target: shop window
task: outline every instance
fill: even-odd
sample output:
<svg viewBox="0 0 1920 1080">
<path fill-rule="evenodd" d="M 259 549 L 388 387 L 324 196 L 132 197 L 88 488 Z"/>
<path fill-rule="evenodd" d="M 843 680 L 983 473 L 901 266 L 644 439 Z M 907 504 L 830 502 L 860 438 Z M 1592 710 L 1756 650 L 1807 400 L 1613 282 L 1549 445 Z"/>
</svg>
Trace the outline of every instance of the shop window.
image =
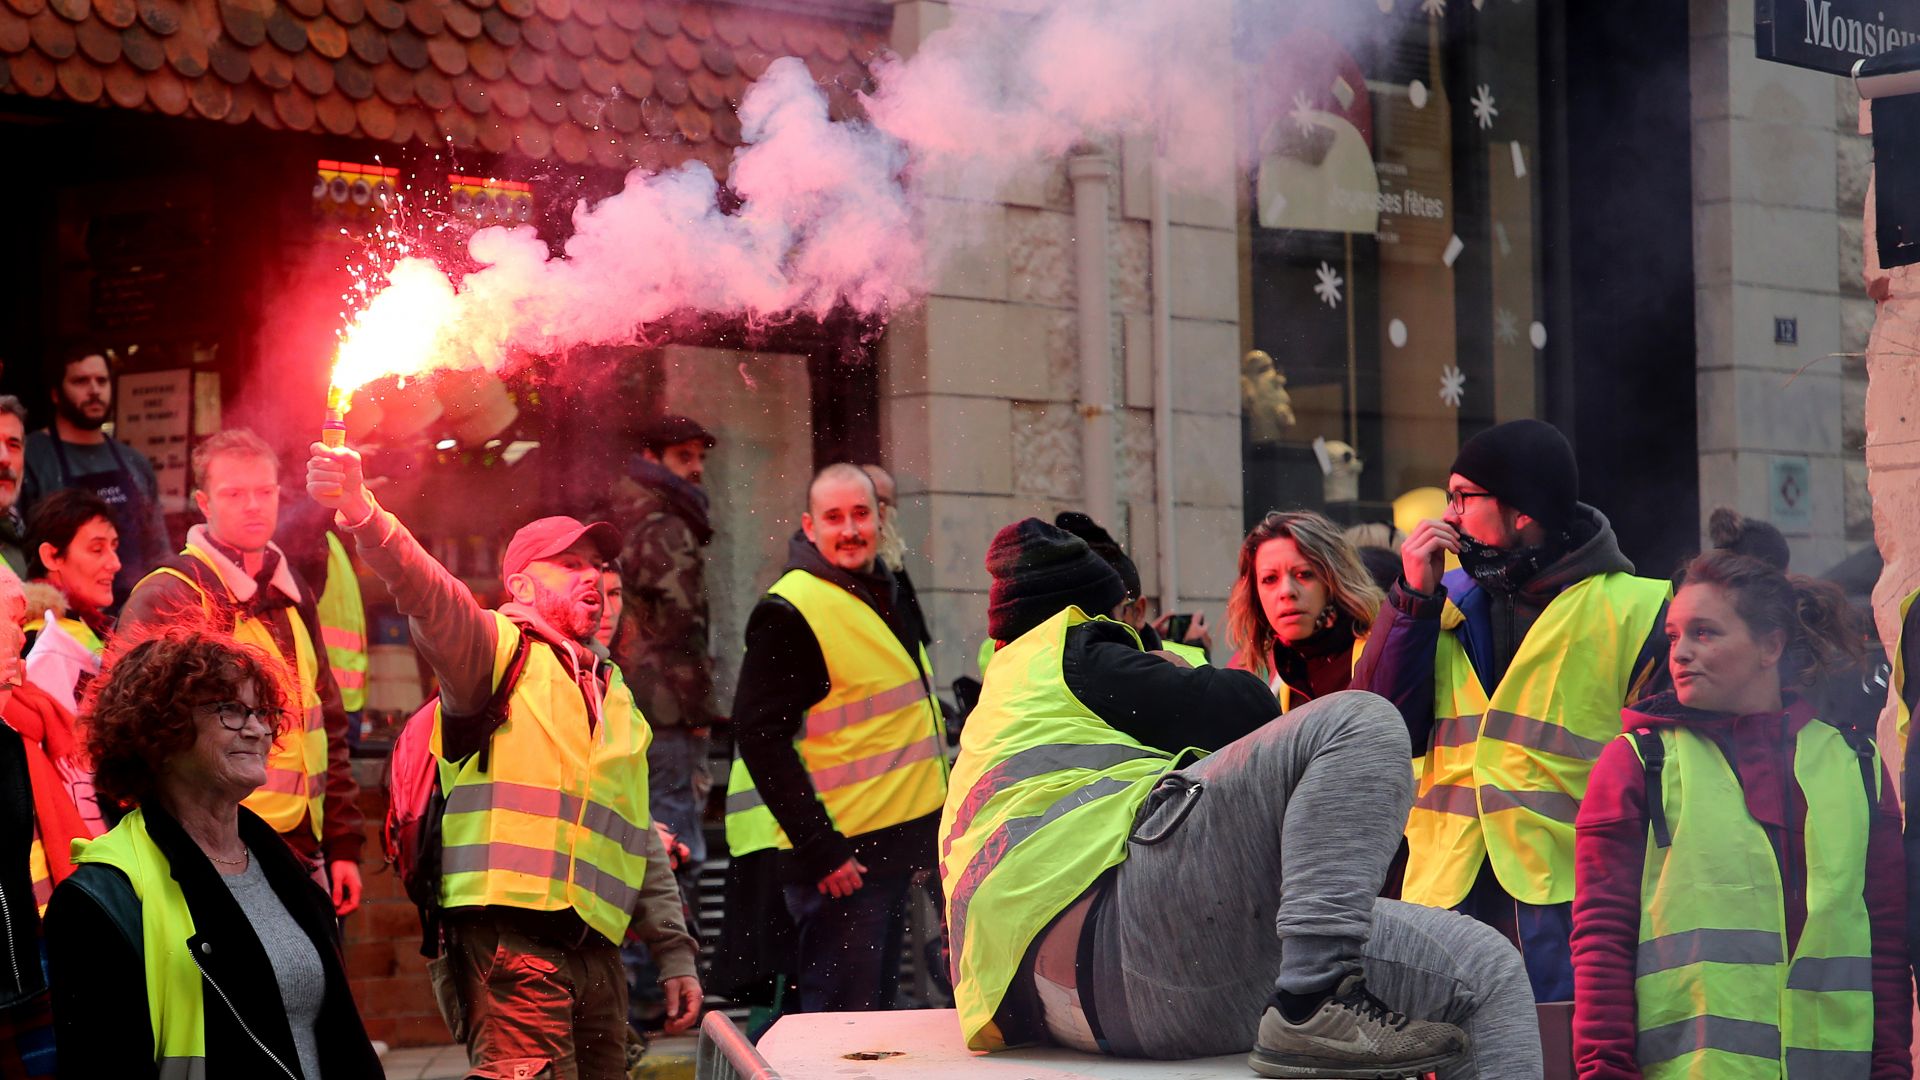
<svg viewBox="0 0 1920 1080">
<path fill-rule="evenodd" d="M 1248 256 L 1248 353 L 1243 362 L 1244 497 L 1248 524 L 1275 508 L 1316 508 L 1348 524 L 1393 520 L 1394 501 L 1414 489 L 1442 486 L 1460 440 L 1494 422 L 1538 414 L 1545 331 L 1540 303 L 1537 16 L 1532 5 L 1398 4 L 1334 35 L 1302 27 L 1277 47 L 1248 112 L 1277 118 L 1245 133 L 1256 168 L 1243 200 Z"/>
</svg>

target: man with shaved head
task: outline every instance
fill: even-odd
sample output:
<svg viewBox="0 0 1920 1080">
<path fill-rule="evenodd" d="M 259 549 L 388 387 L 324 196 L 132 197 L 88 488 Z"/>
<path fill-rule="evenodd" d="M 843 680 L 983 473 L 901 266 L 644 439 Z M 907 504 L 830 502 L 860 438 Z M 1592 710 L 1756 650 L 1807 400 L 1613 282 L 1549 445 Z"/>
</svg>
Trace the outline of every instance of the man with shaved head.
<svg viewBox="0 0 1920 1080">
<path fill-rule="evenodd" d="M 727 837 L 732 858 L 764 850 L 777 850 L 782 898 L 798 930 L 797 1011 L 864 1011 L 893 1007 L 909 882 L 914 872 L 934 867 L 936 826 L 945 795 L 947 768 L 943 725 L 922 640 L 903 619 L 896 575 L 877 555 L 882 510 L 872 479 L 856 465 L 836 464 L 821 470 L 810 486 L 800 529 L 790 541 L 786 571 L 751 613 L 733 715 L 737 749 L 727 800 Z"/>
</svg>

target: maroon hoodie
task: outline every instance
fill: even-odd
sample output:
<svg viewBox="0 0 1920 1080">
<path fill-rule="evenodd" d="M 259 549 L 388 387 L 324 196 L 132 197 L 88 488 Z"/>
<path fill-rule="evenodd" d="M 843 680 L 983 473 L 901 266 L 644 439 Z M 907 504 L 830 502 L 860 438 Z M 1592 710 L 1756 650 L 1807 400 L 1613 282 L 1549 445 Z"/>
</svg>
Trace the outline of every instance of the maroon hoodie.
<svg viewBox="0 0 1920 1080">
<path fill-rule="evenodd" d="M 1574 1050 L 1577 1075 L 1585 1080 L 1637 1078 L 1634 974 L 1641 913 L 1641 883 L 1648 828 L 1644 767 L 1631 744 L 1618 739 L 1608 745 L 1594 768 L 1577 820 L 1576 893 L 1573 905 L 1572 955 L 1575 978 Z M 1622 711 L 1626 730 L 1684 725 L 1715 740 L 1740 779 L 1749 813 L 1762 825 L 1776 853 L 1787 888 L 1786 917 L 1790 949 L 1796 946 L 1805 921 L 1805 802 L 1793 778 L 1794 736 L 1814 717 L 1808 704 L 1789 697 L 1786 713 L 1732 716 L 1689 709 L 1668 692 Z M 1900 813 L 1893 784 L 1883 767 L 1882 796 L 1868 838 L 1865 902 L 1871 922 L 1875 1013 L 1872 1077 L 1876 1080 L 1911 1077 L 1911 989 L 1905 951 L 1905 875 Z"/>
</svg>

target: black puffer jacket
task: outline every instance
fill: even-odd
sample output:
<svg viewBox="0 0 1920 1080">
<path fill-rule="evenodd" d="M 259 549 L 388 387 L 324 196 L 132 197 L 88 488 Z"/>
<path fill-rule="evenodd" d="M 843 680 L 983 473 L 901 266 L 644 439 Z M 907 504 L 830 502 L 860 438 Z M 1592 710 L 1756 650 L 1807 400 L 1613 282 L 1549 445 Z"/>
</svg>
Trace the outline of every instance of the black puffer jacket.
<svg viewBox="0 0 1920 1080">
<path fill-rule="evenodd" d="M 325 973 L 325 998 L 315 1031 L 324 1078 L 302 1077 L 292 1034 L 270 961 L 251 925 L 212 864 L 174 818 L 152 805 L 144 807 L 148 833 L 170 863 L 197 930 L 188 943 L 203 971 L 207 1080 L 329 1080 L 385 1077 L 346 982 L 332 906 L 273 829 L 243 807 L 239 812 L 239 833 L 279 899 L 316 946 Z M 46 918 L 60 1078 L 141 1078 L 157 1076 L 145 984 L 140 903 L 122 872 L 101 864 L 83 864 L 55 890 Z"/>
<path fill-rule="evenodd" d="M 47 990 L 39 961 L 39 926 L 29 863 L 36 819 L 27 762 L 21 735 L 0 723 L 0 952 L 0 1009 L 15 1005 Z"/>
</svg>

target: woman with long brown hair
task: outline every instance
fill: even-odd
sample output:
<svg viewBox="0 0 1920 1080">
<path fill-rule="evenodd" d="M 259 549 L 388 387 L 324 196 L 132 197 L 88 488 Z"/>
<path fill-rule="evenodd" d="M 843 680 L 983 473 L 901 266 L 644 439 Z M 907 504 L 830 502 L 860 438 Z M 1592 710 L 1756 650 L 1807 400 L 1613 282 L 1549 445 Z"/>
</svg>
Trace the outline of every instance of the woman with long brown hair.
<svg viewBox="0 0 1920 1080">
<path fill-rule="evenodd" d="M 1228 639 L 1236 650 L 1232 665 L 1268 679 L 1284 710 L 1350 687 L 1352 671 L 1384 597 L 1340 527 L 1317 512 L 1270 512 L 1245 538 L 1240 547 L 1237 577 L 1228 601 Z"/>
<path fill-rule="evenodd" d="M 1715 550 L 1689 563 L 1665 617 L 1673 689 L 1625 709 L 1624 732 L 1600 753 L 1578 815 L 1571 945 L 1575 985 L 1574 1046 L 1577 1073 L 1583 1078 L 1729 1076 L 1909 1077 L 1911 999 L 1904 943 L 1904 875 L 1899 804 L 1870 733 L 1817 715 L 1813 690 L 1835 673 L 1858 668 L 1864 634 L 1840 589 L 1730 551 Z"/>
</svg>

